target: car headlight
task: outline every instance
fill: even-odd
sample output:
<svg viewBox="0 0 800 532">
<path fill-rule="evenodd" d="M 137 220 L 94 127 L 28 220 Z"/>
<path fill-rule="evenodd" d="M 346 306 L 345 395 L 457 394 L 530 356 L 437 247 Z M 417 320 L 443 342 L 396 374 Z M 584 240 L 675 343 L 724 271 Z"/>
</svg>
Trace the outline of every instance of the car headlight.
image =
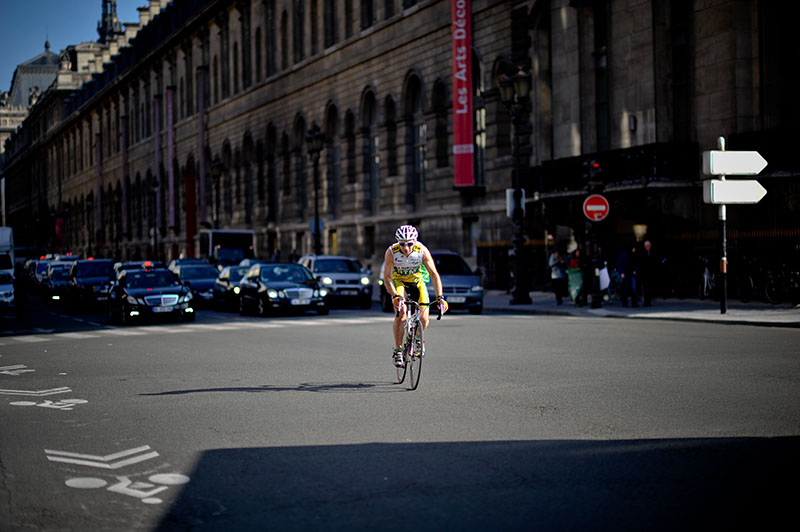
<svg viewBox="0 0 800 532">
<path fill-rule="evenodd" d="M 278 298 L 279 294 L 278 291 L 277 291 L 273 289 L 269 289 L 267 292 L 267 295 L 272 299 Z"/>
<path fill-rule="evenodd" d="M 313 298 L 314 296 L 315 298 L 320 296 L 320 291 L 318 290 L 314 290 L 313 294 Z"/>
<path fill-rule="evenodd" d="M 146 303 L 143 298 L 132 297 L 130 296 L 129 295 L 128 300 L 132 303 L 138 305 L 146 305 Z"/>
<path fill-rule="evenodd" d="M 189 302 L 193 297 L 192 293 L 191 291 L 187 293 L 179 299 L 179 303 Z"/>
<path fill-rule="evenodd" d="M 327 276 L 321 279 L 322 283 L 326 285 L 332 285 L 333 283 L 333 279 Z"/>
<path fill-rule="evenodd" d="M 240 292 L 240 288 L 239 286 L 235 286 L 233 290 L 234 294 L 238 295 Z"/>
<path fill-rule="evenodd" d="M 327 289 L 323 288 L 319 290 L 319 293 L 321 297 L 325 297 L 327 296 L 329 292 Z"/>
<path fill-rule="evenodd" d="M 480 285 L 476 285 L 471 288 L 472 293 L 473 292 L 481 292 L 483 291 L 483 287 Z"/>
<path fill-rule="evenodd" d="M 365 286 L 370 284 L 370 280 L 369 277 L 365 277 L 362 277 L 360 281 L 362 285 L 366 285 Z"/>
</svg>

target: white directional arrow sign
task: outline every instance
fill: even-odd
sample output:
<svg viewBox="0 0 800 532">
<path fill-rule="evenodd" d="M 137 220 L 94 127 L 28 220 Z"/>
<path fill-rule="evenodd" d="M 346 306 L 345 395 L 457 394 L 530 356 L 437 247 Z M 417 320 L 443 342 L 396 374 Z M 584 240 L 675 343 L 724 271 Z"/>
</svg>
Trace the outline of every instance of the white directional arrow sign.
<svg viewBox="0 0 800 532">
<path fill-rule="evenodd" d="M 755 175 L 761 172 L 768 164 L 766 160 L 756 151 L 727 151 L 713 150 L 703 152 L 703 173 L 706 175 Z"/>
<path fill-rule="evenodd" d="M 60 387 L 46 390 L 22 390 L 0 389 L 0 395 L 16 395 L 40 397 L 70 392 L 73 391 L 67 387 Z"/>
<path fill-rule="evenodd" d="M 703 199 L 706 204 L 753 204 L 757 203 L 766 195 L 767 191 L 757 180 L 707 180 L 703 182 Z"/>
</svg>

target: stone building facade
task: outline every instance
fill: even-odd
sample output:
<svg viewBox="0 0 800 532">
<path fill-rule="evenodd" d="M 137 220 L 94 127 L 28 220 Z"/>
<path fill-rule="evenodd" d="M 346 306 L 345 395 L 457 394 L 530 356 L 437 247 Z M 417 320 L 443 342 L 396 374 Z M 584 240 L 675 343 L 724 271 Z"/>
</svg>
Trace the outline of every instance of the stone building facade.
<svg viewBox="0 0 800 532">
<path fill-rule="evenodd" d="M 699 152 L 715 148 L 717 136 L 729 137 L 729 149 L 767 149 L 769 201 L 751 209 L 764 218 L 733 216 L 732 225 L 747 239 L 764 230 L 783 245 L 797 240 L 796 165 L 772 143 L 797 130 L 798 107 L 788 92 L 796 75 L 783 70 L 796 59 L 796 47 L 785 49 L 783 8 L 760 0 L 535 0 L 521 2 L 473 0 L 471 7 L 475 185 L 453 187 L 451 3 L 435 0 L 152 0 L 140 10 L 140 22 L 125 29 L 131 36 L 103 44 L 103 69 L 80 87 L 51 88 L 8 144 L 9 217 L 20 238 L 42 247 L 129 259 L 157 255 L 164 259 L 197 254 L 198 235 L 204 228 L 253 229 L 258 256 L 310 252 L 315 201 L 323 223 L 323 252 L 353 255 L 376 267 L 398 224 L 415 223 L 428 247 L 453 249 L 485 269 L 490 285 L 505 286 L 513 224 L 506 214 L 506 193 L 516 161 L 527 199 L 524 226 L 535 275 L 546 246 L 581 244 L 586 236 L 580 205 L 588 191 L 604 191 L 612 205 L 610 217 L 594 229 L 610 252 L 647 233 L 663 246 L 705 246 L 716 227 L 713 208 L 702 204 Z M 531 91 L 518 101 L 526 118 L 514 134 L 497 82 L 521 69 L 532 76 Z M 305 135 L 315 125 L 326 135 L 316 181 Z M 599 168 L 587 175 L 589 161 Z"/>
</svg>

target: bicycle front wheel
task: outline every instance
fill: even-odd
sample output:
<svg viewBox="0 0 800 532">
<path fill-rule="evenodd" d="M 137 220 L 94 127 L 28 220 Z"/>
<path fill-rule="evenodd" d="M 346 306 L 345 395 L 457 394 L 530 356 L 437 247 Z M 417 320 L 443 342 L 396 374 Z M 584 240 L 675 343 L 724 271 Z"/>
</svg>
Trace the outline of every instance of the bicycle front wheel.
<svg viewBox="0 0 800 532">
<path fill-rule="evenodd" d="M 413 336 L 414 340 L 410 343 L 409 354 L 409 360 L 407 365 L 409 373 L 409 385 L 411 390 L 416 390 L 419 384 L 421 369 L 423 358 L 423 345 L 423 332 L 422 328 L 419 324 L 415 329 Z"/>
</svg>

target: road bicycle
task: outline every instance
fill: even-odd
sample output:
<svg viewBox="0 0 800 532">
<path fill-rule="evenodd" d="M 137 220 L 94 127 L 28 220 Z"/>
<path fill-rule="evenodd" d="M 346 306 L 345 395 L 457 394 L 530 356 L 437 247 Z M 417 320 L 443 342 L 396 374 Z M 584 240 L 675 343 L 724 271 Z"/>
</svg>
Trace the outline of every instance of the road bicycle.
<svg viewBox="0 0 800 532">
<path fill-rule="evenodd" d="M 423 329 L 420 318 L 422 307 L 436 305 L 436 303 L 417 303 L 406 294 L 404 299 L 406 318 L 404 325 L 404 329 L 402 350 L 403 366 L 396 366 L 397 378 L 397 383 L 402 384 L 408 374 L 409 380 L 409 386 L 410 390 L 416 390 L 419 384 L 422 364 L 425 353 L 425 345 L 423 337 Z M 442 311 L 439 305 L 437 321 L 442 319 Z"/>
</svg>

